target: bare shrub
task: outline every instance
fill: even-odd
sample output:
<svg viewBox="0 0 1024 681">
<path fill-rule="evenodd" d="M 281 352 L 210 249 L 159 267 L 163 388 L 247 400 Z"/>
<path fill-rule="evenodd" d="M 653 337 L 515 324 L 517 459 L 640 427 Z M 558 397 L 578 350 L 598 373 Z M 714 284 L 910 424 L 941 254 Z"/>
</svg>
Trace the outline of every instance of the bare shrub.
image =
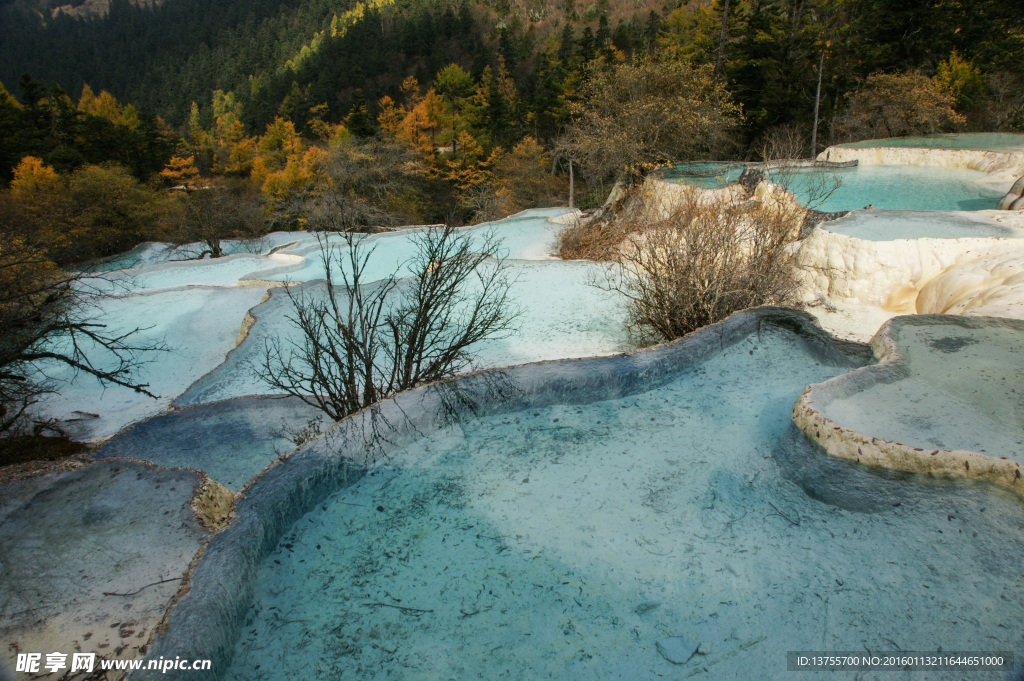
<svg viewBox="0 0 1024 681">
<path fill-rule="evenodd" d="M 175 227 L 169 236 L 172 242 L 182 244 L 199 244 L 199 250 L 185 254 L 198 259 L 223 257 L 224 253 L 222 241 L 230 239 L 237 239 L 243 241 L 243 249 L 251 252 L 260 250 L 258 244 L 268 232 L 268 225 L 259 204 L 259 193 L 253 188 L 241 183 L 176 192 L 177 209 L 175 217 Z"/>
<path fill-rule="evenodd" d="M 48 432 L 60 435 L 59 427 L 32 414 L 32 407 L 48 394 L 57 392 L 61 384 L 47 373 L 57 364 L 72 368 L 75 376 L 91 376 L 104 385 L 117 385 L 156 398 L 138 378 L 141 367 L 153 358 L 150 352 L 163 349 L 164 345 L 139 339 L 140 327 L 128 331 L 111 329 L 100 320 L 99 301 L 111 294 L 118 282 L 88 272 L 63 270 L 50 260 L 45 249 L 12 231 L 0 214 L 0 451 L 25 438 L 38 437 Z"/>
<path fill-rule="evenodd" d="M 803 207 L 816 212 L 843 184 L 842 170 L 822 167 L 801 167 L 781 163 L 768 164 L 765 178 L 779 190 L 792 193 Z"/>
<path fill-rule="evenodd" d="M 370 232 L 382 227 L 414 223 L 420 217 L 414 207 L 418 184 L 424 175 L 422 164 L 407 147 L 385 139 L 375 139 L 362 143 L 344 139 L 332 145 L 317 180 L 313 195 L 298 211 L 306 215 L 310 228 L 349 232 Z"/>
<path fill-rule="evenodd" d="M 806 149 L 802 128 L 790 125 L 773 127 L 764 137 L 758 150 L 763 160 L 763 167 L 766 179 L 782 191 L 792 192 L 804 207 L 813 211 L 818 210 L 842 185 L 842 171 L 835 168 L 809 165 L 808 161 L 802 159 Z"/>
<path fill-rule="evenodd" d="M 618 292 L 627 299 L 628 328 L 642 340 L 671 340 L 723 319 L 737 311 L 761 305 L 786 305 L 794 302 L 799 285 L 795 276 L 790 245 L 796 228 L 793 212 L 783 204 L 772 201 L 738 204 L 694 190 L 674 205 L 668 218 L 649 220 L 644 215 L 632 219 L 640 224 L 626 226 L 627 235 L 619 250 L 618 257 L 594 283 L 602 289 Z"/>
<path fill-rule="evenodd" d="M 805 130 L 800 126 L 790 124 L 771 127 L 766 131 L 756 149 L 763 160 L 770 161 L 785 159 L 799 159 L 806 158 L 809 146 Z"/>
<path fill-rule="evenodd" d="M 395 273 L 375 282 L 367 281 L 366 271 L 375 250 L 354 234 L 342 233 L 340 242 L 330 240 L 328 233 L 316 232 L 327 277 L 326 287 L 287 287 L 285 291 L 292 306 L 289 322 L 297 333 L 293 338 L 275 336 L 268 339 L 255 375 L 270 386 L 318 408 L 335 421 L 408 388 L 453 377 L 473 363 L 472 345 L 484 339 L 508 337 L 520 312 L 509 296 L 513 280 L 504 259 L 492 257 L 500 251 L 501 241 L 489 236 L 480 245 L 449 227 L 427 229 L 414 236 L 418 252 L 406 266 L 414 275 L 400 280 Z"/>
<path fill-rule="evenodd" d="M 578 161 L 592 184 L 603 187 L 605 182 L 627 173 L 642 174 L 652 168 L 672 162 L 722 154 L 733 143 L 729 135 L 742 118 L 741 112 L 710 65 L 695 67 L 681 61 L 639 60 L 632 64 L 621 64 L 591 73 L 583 89 L 585 104 L 556 151 L 557 156 Z"/>
</svg>

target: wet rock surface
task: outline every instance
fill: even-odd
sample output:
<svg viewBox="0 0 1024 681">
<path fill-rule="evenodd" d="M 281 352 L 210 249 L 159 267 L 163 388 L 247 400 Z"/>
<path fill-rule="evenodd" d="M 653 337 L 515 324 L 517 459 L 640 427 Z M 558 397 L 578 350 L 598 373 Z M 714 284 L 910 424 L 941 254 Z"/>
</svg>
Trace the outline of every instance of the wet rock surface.
<svg viewBox="0 0 1024 681">
<path fill-rule="evenodd" d="M 107 659 L 135 658 L 149 639 L 180 584 L 180 578 L 211 531 L 204 528 L 193 510 L 193 503 L 208 481 L 199 472 L 183 469 L 165 469 L 138 461 L 116 459 L 97 462 L 77 471 L 52 473 L 0 486 L 0 639 L 7 643 L 0 651 L 0 670 L 7 664 L 13 672 L 16 652 L 94 652 Z"/>
</svg>

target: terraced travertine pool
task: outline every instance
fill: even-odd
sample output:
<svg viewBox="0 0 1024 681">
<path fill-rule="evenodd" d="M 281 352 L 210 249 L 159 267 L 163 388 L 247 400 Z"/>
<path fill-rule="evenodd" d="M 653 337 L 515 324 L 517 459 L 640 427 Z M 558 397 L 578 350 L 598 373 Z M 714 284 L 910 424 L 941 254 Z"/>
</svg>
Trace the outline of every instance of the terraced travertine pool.
<svg viewBox="0 0 1024 681">
<path fill-rule="evenodd" d="M 253 378 L 252 363 L 260 354 L 267 335 L 295 333 L 287 318 L 288 307 L 284 289 L 274 289 L 270 300 L 261 306 L 270 279 L 291 283 L 309 282 L 326 276 L 316 240 L 306 233 L 275 233 L 273 241 L 295 244 L 270 257 L 241 253 L 219 259 L 156 263 L 109 274 L 112 297 L 94 300 L 96 320 L 122 332 L 140 327 L 139 339 L 163 344 L 168 351 L 151 355 L 141 375 L 159 401 L 118 386 L 104 387 L 84 376 L 74 379 L 74 371 L 61 364 L 46 367 L 51 378 L 68 381 L 59 394 L 47 395 L 39 407 L 49 417 L 74 420 L 84 411 L 86 417 L 68 425 L 79 438 L 109 437 L 131 423 L 160 412 L 173 403 L 178 407 L 239 396 L 268 393 L 270 389 Z M 613 294 L 587 286 L 588 277 L 602 267 L 595 263 L 553 261 L 550 250 L 558 226 L 547 219 L 565 213 L 565 209 L 529 210 L 508 219 L 464 229 L 477 244 L 492 230 L 501 239 L 511 267 L 512 299 L 523 312 L 519 332 L 509 338 L 485 340 L 477 349 L 478 369 L 533 361 L 615 353 L 633 347 L 623 326 L 623 303 Z M 416 229 L 366 237 L 368 252 L 374 248 L 365 273 L 367 284 L 394 272 L 407 277 L 408 269 L 401 268 L 415 252 Z M 259 319 L 248 337 L 238 333 L 251 308 Z M 147 252 L 165 253 L 153 244 Z M 192 465 L 185 458 L 176 465 Z M 265 461 L 250 472 L 257 474 Z M 109 358 L 97 355 L 98 362 Z"/>
<path fill-rule="evenodd" d="M 833 212 L 855 210 L 871 207 L 879 209 L 922 211 L 974 211 L 994 208 L 1012 183 L 993 179 L 985 173 L 965 168 L 883 164 L 875 164 L 846 168 L 792 168 L 769 173 L 769 178 L 793 192 L 801 203 L 822 211 Z M 666 181 L 712 189 L 724 187 L 737 181 L 746 164 L 707 162 L 681 165 L 662 171 L 660 175 Z M 821 188 L 826 185 L 834 190 L 823 201 Z M 835 179 L 842 181 L 835 187 Z"/>
<path fill-rule="evenodd" d="M 277 447 L 252 451 L 228 437 L 212 446 L 201 430 L 229 422 L 288 447 L 265 421 L 283 416 L 303 422 L 310 412 L 296 406 L 216 402 L 264 391 L 247 370 L 270 333 L 284 332 L 286 309 L 281 288 L 262 304 L 267 279 L 300 282 L 311 291 L 325 274 L 315 244 L 301 236 L 273 258 L 243 252 L 217 261 L 153 264 L 130 271 L 121 294 L 98 303 L 104 319 L 118 325 L 154 325 L 146 334 L 171 346 L 147 370 L 160 403 L 79 381 L 43 405 L 51 412 L 97 411 L 82 427 L 87 436 L 101 437 L 172 405 L 197 410 L 176 412 L 173 433 L 196 431 L 178 450 L 160 453 L 162 466 L 193 465 L 239 490 L 242 516 L 211 542 L 183 604 L 171 610 L 169 642 L 196 632 L 234 647 L 230 666 L 216 669 L 218 679 L 325 678 L 713 678 L 784 678 L 788 650 L 1022 650 L 1020 567 L 1024 506 L 1018 497 L 989 486 L 869 470 L 818 452 L 794 429 L 789 411 L 804 387 L 845 373 L 867 361 L 864 355 L 821 352 L 790 326 L 767 323 L 733 345 L 705 329 L 692 338 L 720 346 L 696 363 L 680 363 L 667 383 L 650 370 L 663 348 L 601 363 L 555 363 L 517 369 L 579 373 L 547 407 L 494 412 L 398 444 L 359 481 L 306 508 L 302 506 L 334 452 L 312 465 L 301 450 L 263 471 Z M 516 277 L 513 295 L 526 311 L 520 335 L 478 346 L 481 367 L 612 353 L 630 348 L 621 301 L 586 285 L 595 263 L 549 262 L 554 211 L 529 211 L 493 225 L 505 238 Z M 1017 231 L 965 212 L 993 206 L 1002 192 L 968 170 L 903 166 L 869 166 L 842 171 L 846 183 L 819 210 L 873 207 L 825 226 L 861 239 L 1011 237 Z M 875 396 L 873 405 L 896 419 L 939 409 L 953 434 L 979 450 L 1021 443 L 1014 426 L 996 427 L 952 401 L 919 400 L 916 393 Z M 369 237 L 378 247 L 369 277 L 384 276 L 411 256 L 410 232 Z M 613 394 L 587 398 L 586 388 L 621 360 L 645 367 Z M 700 653 L 679 667 L 658 653 L 657 642 L 674 635 L 700 642 Z M 690 175 L 712 187 L 735 180 L 741 165 L 700 166 Z M 964 376 L 939 362 L 928 370 L 956 391 Z M 237 331 L 250 307 L 257 320 L 237 348 Z M 220 583 L 253 578 L 254 598 Z M 226 602 L 245 618 L 241 623 L 216 620 Z M 961 679 L 959 674 L 907 674 L 895 678 Z M 175 617 L 199 614 L 200 628 L 176 625 Z M 890 212 L 883 208 L 939 210 L 953 206 L 959 213 Z M 152 247 L 135 255 L 154 263 L 165 257 Z M 994 423 L 1016 417 L 994 404 Z M 849 679 L 894 678 L 893 674 L 849 675 Z M 244 552 L 238 569 L 216 572 Z M 183 652 L 156 641 L 156 654 Z M 272 242 L 282 246 L 297 239 L 282 232 Z M 1004 374 L 1011 358 L 985 370 Z M 803 172 L 797 170 L 792 188 L 800 195 Z M 146 456 L 129 445 L 120 455 Z M 328 435 L 309 445 L 328 447 Z M 492 226 L 470 229 L 475 238 Z M 994 672 L 970 678 L 1003 678 Z"/>
<path fill-rule="evenodd" d="M 685 678 L 700 674 L 713 679 L 785 679 L 788 650 L 1018 649 L 1023 632 L 1019 561 L 1024 542 L 1024 508 L 1017 497 L 974 486 L 883 477 L 818 453 L 793 429 L 788 412 L 803 386 L 851 370 L 856 361 L 826 361 L 790 332 L 767 328 L 687 368 L 664 385 L 613 399 L 492 415 L 428 435 L 396 451 L 352 487 L 338 492 L 294 523 L 261 566 L 227 679 L 506 678 L 594 679 Z M 658 653 L 657 640 L 681 634 L 700 643 L 700 653 L 679 667 Z M 835 678 L 912 678 L 906 674 L 831 676 Z M 955 673 L 912 677 L 960 679 Z M 996 672 L 970 678 L 1002 678 Z"/>
<path fill-rule="evenodd" d="M 1024 151 L 1024 134 L 1016 133 L 949 133 L 943 134 L 868 140 L 841 144 L 837 146 L 849 148 L 894 147 L 915 147 L 919 148 L 1006 151 Z"/>
<path fill-rule="evenodd" d="M 693 162 L 689 163 L 679 164 L 658 171 L 658 176 L 665 181 L 699 187 L 707 189 L 718 189 L 737 182 L 747 164 L 730 162 Z"/>
<path fill-rule="evenodd" d="M 812 206 L 818 210 L 832 212 L 862 209 L 869 206 L 878 209 L 924 211 L 970 211 L 994 209 L 1012 182 L 993 182 L 986 173 L 965 168 L 879 164 L 839 169 L 823 169 L 789 170 L 784 173 L 787 179 L 781 180 L 805 206 L 810 202 L 821 182 L 816 176 L 837 177 L 842 183 L 826 199 Z"/>
<path fill-rule="evenodd" d="M 951 324 L 933 326 L 909 326 L 901 328 L 899 340 L 906 358 L 907 373 L 894 380 L 881 381 L 828 404 L 822 413 L 835 422 L 858 432 L 923 449 L 967 450 L 1024 463 L 1024 339 L 1019 329 L 1008 327 L 964 328 Z"/>
</svg>

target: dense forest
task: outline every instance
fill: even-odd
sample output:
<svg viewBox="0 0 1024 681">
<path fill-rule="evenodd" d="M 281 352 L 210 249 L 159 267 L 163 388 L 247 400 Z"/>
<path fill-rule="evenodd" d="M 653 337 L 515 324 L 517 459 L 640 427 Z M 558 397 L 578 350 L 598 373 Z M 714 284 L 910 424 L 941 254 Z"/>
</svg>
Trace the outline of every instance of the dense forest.
<svg viewBox="0 0 1024 681">
<path fill-rule="evenodd" d="M 1019 3 L 984 0 L 723 0 L 658 3 L 562 0 L 221 0 L 166 0 L 152 5 L 112 0 L 103 13 L 78 12 L 40 0 L 12 0 L 0 7 L 0 179 L 26 198 L 47 172 L 65 180 L 84 168 L 115 165 L 149 191 L 231 184 L 236 195 L 256 194 L 269 225 L 302 227 L 307 203 L 347 173 L 350 193 L 365 205 L 355 227 L 398 220 L 465 222 L 566 199 L 569 170 L 576 170 L 576 202 L 585 207 L 601 201 L 610 181 L 669 162 L 710 157 L 753 159 L 769 154 L 805 157 L 838 140 L 942 131 L 1024 129 L 1024 82 L 1016 67 L 1024 57 L 1024 14 Z M 79 255 L 106 255 L 106 247 Z"/>
<path fill-rule="evenodd" d="M 1002 95 L 1021 86 L 1013 76 L 1022 56 L 1022 3 L 954 0 L 891 2 L 884 0 L 754 0 L 649 4 L 601 0 L 588 6 L 573 0 L 531 0 L 518 5 L 502 0 L 474 5 L 467 0 L 288 0 L 169 0 L 150 8 L 113 0 L 106 15 L 82 19 L 17 2 L 5 7 L 0 25 L 0 80 L 10 88 L 26 73 L 48 87 L 56 82 L 76 99 L 85 83 L 161 117 L 175 127 L 187 122 L 192 101 L 209 118 L 213 91 L 233 92 L 243 106 L 242 119 L 250 133 L 259 132 L 281 112 L 304 119 L 310 106 L 327 104 L 326 120 L 339 123 L 348 113 L 357 88 L 368 101 L 373 114 L 381 96 L 397 99 L 402 81 L 411 74 L 424 84 L 449 63 L 458 63 L 478 80 L 486 66 L 496 69 L 499 55 L 513 76 L 521 101 L 539 121 L 560 103 L 586 63 L 602 55 L 628 59 L 656 49 L 699 64 L 718 62 L 723 9 L 728 13 L 721 69 L 727 74 L 731 92 L 744 107 L 746 142 L 773 125 L 808 122 L 813 111 L 819 64 L 822 68 L 822 119 L 827 120 L 842 107 L 844 97 L 871 73 L 919 71 L 931 77 L 955 53 L 986 77 L 997 76 L 996 92 L 977 83 L 962 94 L 965 100 Z M 545 140 L 558 133 L 557 127 L 532 131 Z"/>
</svg>

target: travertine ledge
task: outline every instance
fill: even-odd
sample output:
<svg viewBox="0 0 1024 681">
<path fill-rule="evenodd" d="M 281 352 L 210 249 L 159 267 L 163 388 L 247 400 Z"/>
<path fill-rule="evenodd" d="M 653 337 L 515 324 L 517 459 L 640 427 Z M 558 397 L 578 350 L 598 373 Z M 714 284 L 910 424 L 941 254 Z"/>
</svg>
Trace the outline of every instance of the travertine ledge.
<svg viewBox="0 0 1024 681">
<path fill-rule="evenodd" d="M 900 341 L 900 332 L 912 327 L 956 327 L 962 330 L 1006 330 L 1024 337 L 1024 321 L 995 318 L 968 318 L 944 315 L 918 315 L 893 318 L 881 328 L 870 344 L 879 362 L 807 388 L 795 403 L 792 414 L 793 422 L 813 441 L 831 455 L 869 465 L 910 472 L 984 480 L 1024 495 L 1021 464 L 1005 456 L 995 456 L 969 450 L 912 446 L 923 442 L 908 444 L 858 431 L 838 423 L 824 413 L 830 404 L 878 386 L 912 378 L 914 374 L 905 343 Z M 940 350 L 944 352 L 956 352 L 959 348 Z M 940 419 L 947 415 L 937 414 Z"/>
</svg>

